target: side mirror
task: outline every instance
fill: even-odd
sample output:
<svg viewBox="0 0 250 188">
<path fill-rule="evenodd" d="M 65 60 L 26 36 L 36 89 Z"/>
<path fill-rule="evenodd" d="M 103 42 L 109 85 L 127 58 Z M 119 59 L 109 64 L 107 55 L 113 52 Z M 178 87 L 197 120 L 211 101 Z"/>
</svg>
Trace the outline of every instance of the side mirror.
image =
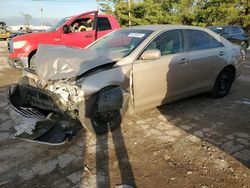
<svg viewBox="0 0 250 188">
<path fill-rule="evenodd" d="M 66 34 L 70 33 L 70 26 L 66 25 L 63 25 L 63 33 Z"/>
<path fill-rule="evenodd" d="M 156 49 L 150 49 L 152 50 L 148 50 L 144 51 L 142 55 L 141 54 L 141 59 L 144 60 L 151 60 L 160 59 L 161 55 L 161 54 L 160 50 Z"/>
</svg>

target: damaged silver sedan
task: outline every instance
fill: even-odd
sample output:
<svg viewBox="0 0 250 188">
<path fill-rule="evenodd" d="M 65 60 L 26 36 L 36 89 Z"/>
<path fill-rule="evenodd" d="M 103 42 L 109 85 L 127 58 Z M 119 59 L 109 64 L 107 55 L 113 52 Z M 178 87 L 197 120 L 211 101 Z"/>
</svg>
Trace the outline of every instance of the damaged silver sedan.
<svg viewBox="0 0 250 188">
<path fill-rule="evenodd" d="M 197 27 L 165 25 L 155 25 L 126 28 L 118 30 L 96 41 L 84 50 L 62 46 L 40 45 L 36 55 L 35 70 L 24 70 L 23 76 L 18 85 L 11 88 L 9 96 L 11 104 L 10 109 L 11 117 L 18 123 L 16 135 L 20 138 L 34 140 L 38 142 L 46 142 L 57 144 L 73 137 L 79 130 L 81 126 L 96 134 L 103 134 L 118 127 L 124 114 L 146 109 L 188 97 L 199 93 L 210 92 L 216 98 L 224 97 L 228 93 L 235 78 L 239 76 L 242 59 L 240 47 L 234 45 L 225 39 L 207 29 Z"/>
</svg>

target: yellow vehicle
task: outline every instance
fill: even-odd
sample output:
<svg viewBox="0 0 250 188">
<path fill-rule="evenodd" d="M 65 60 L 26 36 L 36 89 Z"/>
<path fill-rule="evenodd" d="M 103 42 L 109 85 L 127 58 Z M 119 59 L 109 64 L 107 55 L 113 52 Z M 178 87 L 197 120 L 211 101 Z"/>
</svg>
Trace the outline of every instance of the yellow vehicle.
<svg viewBox="0 0 250 188">
<path fill-rule="evenodd" d="M 0 22 L 0 40 L 3 39 L 7 39 L 10 35 L 11 34 L 8 30 L 5 22 L 1 21 Z"/>
<path fill-rule="evenodd" d="M 10 35 L 12 33 L 8 32 L 5 32 L 7 33 L 0 33 L 0 39 L 7 39 Z"/>
</svg>

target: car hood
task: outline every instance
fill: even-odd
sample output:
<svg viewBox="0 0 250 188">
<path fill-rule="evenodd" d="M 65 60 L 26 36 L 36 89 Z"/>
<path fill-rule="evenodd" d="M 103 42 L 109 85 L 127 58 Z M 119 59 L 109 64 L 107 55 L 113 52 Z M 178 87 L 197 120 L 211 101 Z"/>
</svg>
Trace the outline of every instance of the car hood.
<svg viewBox="0 0 250 188">
<path fill-rule="evenodd" d="M 46 36 L 48 36 L 48 32 L 39 32 L 35 33 L 23 33 L 26 35 L 21 34 L 23 35 L 17 35 L 14 40 L 15 41 L 19 41 L 26 40 L 30 41 L 28 40 L 32 40 L 36 38 L 40 38 Z"/>
<path fill-rule="evenodd" d="M 36 55 L 35 66 L 35 70 L 39 78 L 40 79 L 45 81 L 52 80 L 56 80 L 76 77 L 96 67 L 114 62 L 120 59 L 124 56 L 124 53 L 112 52 L 112 53 L 105 51 L 101 51 L 85 49 L 73 48 L 64 46 L 46 45 L 39 45 Z"/>
</svg>

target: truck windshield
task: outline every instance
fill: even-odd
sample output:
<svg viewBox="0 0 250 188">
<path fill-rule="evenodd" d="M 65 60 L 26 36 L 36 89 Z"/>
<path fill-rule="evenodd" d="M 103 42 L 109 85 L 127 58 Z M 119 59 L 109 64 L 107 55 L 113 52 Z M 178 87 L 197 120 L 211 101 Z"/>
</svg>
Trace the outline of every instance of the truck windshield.
<svg viewBox="0 0 250 188">
<path fill-rule="evenodd" d="M 151 30 L 133 29 L 120 29 L 108 35 L 100 40 L 89 47 L 87 48 L 89 49 L 96 50 L 100 50 L 110 52 L 116 52 L 123 53 L 125 57 L 126 56 L 132 52 L 141 42 L 149 36 L 152 32 Z"/>
<path fill-rule="evenodd" d="M 65 24 L 67 20 L 69 20 L 70 17 L 65 17 L 67 18 L 64 18 L 60 20 L 48 29 L 46 30 L 49 32 L 53 32 L 57 30 L 61 25 Z"/>
</svg>

